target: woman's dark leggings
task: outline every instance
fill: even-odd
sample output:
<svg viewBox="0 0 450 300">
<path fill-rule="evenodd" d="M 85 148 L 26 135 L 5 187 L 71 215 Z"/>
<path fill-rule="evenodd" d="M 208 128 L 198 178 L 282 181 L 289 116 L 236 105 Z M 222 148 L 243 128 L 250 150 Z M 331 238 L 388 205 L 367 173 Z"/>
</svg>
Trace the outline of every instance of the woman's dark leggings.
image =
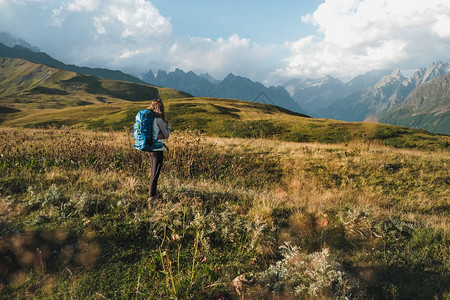
<svg viewBox="0 0 450 300">
<path fill-rule="evenodd" d="M 152 151 L 154 152 L 149 152 L 149 154 L 151 162 L 151 169 L 150 190 L 150 197 L 153 197 L 157 195 L 156 190 L 157 192 L 157 184 L 163 162 L 163 151 Z"/>
</svg>

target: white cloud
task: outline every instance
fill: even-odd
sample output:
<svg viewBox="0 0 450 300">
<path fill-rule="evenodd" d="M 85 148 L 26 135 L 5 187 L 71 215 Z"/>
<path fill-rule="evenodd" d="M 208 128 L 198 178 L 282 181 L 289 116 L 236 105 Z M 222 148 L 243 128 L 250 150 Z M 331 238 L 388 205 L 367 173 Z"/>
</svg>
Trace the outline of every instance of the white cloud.
<svg viewBox="0 0 450 300">
<path fill-rule="evenodd" d="M 100 1 L 94 0 L 73 0 L 72 2 L 68 3 L 67 8 L 70 11 L 92 11 L 98 8 L 99 2 Z"/>
<path fill-rule="evenodd" d="M 316 26 L 318 32 L 295 41 L 288 41 L 283 45 L 259 45 L 237 34 L 228 37 L 213 39 L 198 37 L 180 37 L 173 34 L 170 19 L 163 16 L 148 0 L 0 0 L 0 26 L 1 30 L 23 39 L 58 59 L 68 63 L 86 66 L 119 69 L 134 74 L 143 73 L 149 70 L 182 68 L 186 71 L 192 70 L 197 73 L 208 72 L 216 78 L 221 78 L 230 72 L 268 83 L 281 82 L 280 77 L 316 77 L 329 74 L 346 79 L 373 69 L 394 68 L 413 68 L 424 66 L 437 59 L 450 59 L 450 2 L 443 0 L 414 1 L 406 0 L 325 0 L 314 13 L 302 17 L 302 21 Z"/>
<path fill-rule="evenodd" d="M 373 69 L 391 68 L 400 65 L 410 65 L 418 62 L 431 61 L 439 58 L 447 59 L 450 55 L 450 2 L 446 0 L 413 1 L 407 0 L 326 0 L 314 13 L 302 17 L 302 21 L 318 27 L 318 35 L 310 36 L 287 44 L 291 52 L 290 56 L 284 60 L 284 66 L 279 68 L 275 73 L 281 76 L 291 77 L 300 76 L 310 76 L 317 77 L 329 74 L 348 78 Z"/>
<path fill-rule="evenodd" d="M 235 34 L 227 39 L 219 38 L 215 41 L 207 38 L 189 38 L 179 39 L 173 44 L 168 53 L 168 60 L 170 61 L 171 69 L 178 67 L 187 70 L 192 70 L 198 73 L 208 72 L 217 78 L 223 77 L 229 73 L 232 72 L 238 75 L 247 76 L 254 78 L 260 75 L 263 61 L 272 55 L 272 51 L 271 47 L 262 47 L 253 43 L 249 39 L 241 38 Z"/>
<path fill-rule="evenodd" d="M 445 38 L 450 39 L 450 12 L 448 11 L 447 10 L 447 15 L 438 15 L 436 18 L 436 22 L 432 28 L 435 33 L 441 38 Z"/>
<path fill-rule="evenodd" d="M 0 8 L 2 15 L 0 26 L 2 30 L 25 40 L 64 62 L 97 67 L 120 67 L 126 65 L 127 60 L 141 53 L 149 54 L 158 49 L 160 44 L 172 36 L 172 26 L 169 20 L 161 15 L 151 2 L 143 0 L 50 0 L 45 1 L 29 0 L 12 1 L 0 2 Z"/>
<path fill-rule="evenodd" d="M 273 46 L 263 47 L 253 43 L 248 39 L 233 35 L 227 38 L 219 38 L 215 40 L 207 38 L 177 37 L 172 34 L 172 26 L 169 19 L 161 15 L 151 2 L 144 0 L 19 0 L 4 2 L 0 0 L 0 10 L 6 12 L 6 18 L 0 19 L 0 28 L 35 45 L 52 56 L 67 63 L 93 67 L 104 67 L 121 70 L 135 74 L 144 73 L 151 69 L 155 71 L 159 68 L 169 70 L 180 68 L 197 72 L 208 72 L 218 79 L 232 72 L 239 75 L 262 79 L 261 74 L 268 74 L 271 70 L 265 69 L 262 62 L 268 59 L 273 51 Z M 26 24 L 21 20 L 26 20 L 30 21 Z"/>
</svg>

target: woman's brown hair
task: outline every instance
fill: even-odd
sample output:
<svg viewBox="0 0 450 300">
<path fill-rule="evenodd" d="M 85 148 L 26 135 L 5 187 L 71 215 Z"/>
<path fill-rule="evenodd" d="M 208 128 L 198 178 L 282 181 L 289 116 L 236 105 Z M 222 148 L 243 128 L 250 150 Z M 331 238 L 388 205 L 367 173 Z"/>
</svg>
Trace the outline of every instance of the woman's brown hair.
<svg viewBox="0 0 450 300">
<path fill-rule="evenodd" d="M 153 100 L 150 106 L 149 105 L 149 110 L 153 111 L 154 115 L 156 118 L 160 118 L 167 122 L 165 115 L 164 104 L 163 104 L 161 99 L 160 98 L 156 98 L 158 99 Z"/>
</svg>

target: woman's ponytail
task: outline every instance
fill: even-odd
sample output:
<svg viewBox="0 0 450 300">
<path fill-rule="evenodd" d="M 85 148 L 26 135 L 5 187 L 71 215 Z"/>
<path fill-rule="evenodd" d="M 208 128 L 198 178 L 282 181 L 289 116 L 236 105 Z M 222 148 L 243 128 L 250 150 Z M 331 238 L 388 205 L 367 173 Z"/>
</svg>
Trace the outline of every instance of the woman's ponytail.
<svg viewBox="0 0 450 300">
<path fill-rule="evenodd" d="M 156 115 L 154 116 L 163 119 L 167 124 L 167 121 L 165 117 L 165 112 L 164 105 L 161 99 L 160 98 L 156 98 L 158 99 L 153 100 L 150 106 L 149 105 L 149 110 L 154 111 L 152 112 Z"/>
</svg>

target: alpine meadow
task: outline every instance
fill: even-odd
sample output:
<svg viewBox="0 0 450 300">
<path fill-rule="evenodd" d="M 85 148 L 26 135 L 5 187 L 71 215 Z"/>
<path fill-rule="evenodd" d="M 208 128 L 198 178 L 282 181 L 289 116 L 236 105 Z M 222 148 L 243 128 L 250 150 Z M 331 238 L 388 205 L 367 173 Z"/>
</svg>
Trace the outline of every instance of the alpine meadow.
<svg viewBox="0 0 450 300">
<path fill-rule="evenodd" d="M 1 58 L 0 63 L 0 284 L 0 299 L 370 299 L 449 299 L 450 266 L 449 203 L 450 137 L 421 130 L 384 124 L 317 119 L 276 106 L 232 99 L 197 97 L 173 89 L 83 75 L 16 58 Z M 150 104 L 155 97 L 163 98 L 167 116 L 173 126 L 159 184 L 162 201 L 147 204 L 151 162 L 146 153 L 134 150 L 132 128 L 136 113 Z"/>
</svg>

